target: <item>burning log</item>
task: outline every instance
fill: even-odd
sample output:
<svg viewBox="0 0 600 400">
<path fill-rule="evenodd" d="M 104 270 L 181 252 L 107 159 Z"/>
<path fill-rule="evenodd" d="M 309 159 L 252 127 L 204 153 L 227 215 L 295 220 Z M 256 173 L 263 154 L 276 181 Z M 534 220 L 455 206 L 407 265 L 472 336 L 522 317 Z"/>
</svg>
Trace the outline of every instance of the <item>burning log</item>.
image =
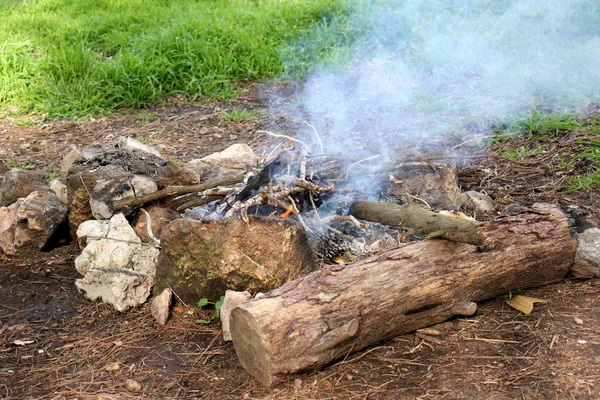
<svg viewBox="0 0 600 400">
<path fill-rule="evenodd" d="M 438 237 L 454 241 L 478 245 L 482 243 L 485 224 L 471 219 L 464 219 L 431 211 L 414 204 L 400 205 L 393 203 L 370 202 L 364 201 L 355 201 L 350 208 L 350 214 L 360 219 L 371 221 L 412 230 L 429 235 L 429 238 Z"/>
<path fill-rule="evenodd" d="M 481 247 L 439 239 L 422 241 L 389 251 L 354 264 L 329 266 L 298 279 L 234 309 L 231 316 L 231 331 L 234 347 L 243 367 L 265 386 L 270 386 L 297 372 L 321 367 L 348 354 L 380 341 L 443 321 L 455 315 L 463 315 L 475 312 L 474 302 L 517 290 L 559 281 L 564 278 L 573 262 L 577 243 L 570 235 L 567 218 L 558 208 L 542 204 L 523 214 L 504 217 L 491 222 Z"/>
</svg>

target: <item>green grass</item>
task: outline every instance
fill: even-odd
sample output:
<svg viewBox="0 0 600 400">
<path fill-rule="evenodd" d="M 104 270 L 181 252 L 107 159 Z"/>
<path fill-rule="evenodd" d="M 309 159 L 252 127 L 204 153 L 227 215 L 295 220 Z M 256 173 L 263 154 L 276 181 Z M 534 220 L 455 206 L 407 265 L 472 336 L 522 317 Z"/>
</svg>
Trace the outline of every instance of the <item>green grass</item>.
<svg viewBox="0 0 600 400">
<path fill-rule="evenodd" d="M 512 160 L 521 160 L 525 158 L 533 156 L 544 152 L 544 148 L 538 145 L 533 147 L 527 146 L 523 146 L 507 150 L 501 153 L 503 156 Z"/>
<path fill-rule="evenodd" d="M 221 113 L 220 116 L 224 121 L 229 122 L 233 121 L 250 120 L 262 117 L 262 110 L 246 110 L 238 108 L 234 108 L 234 109 Z"/>
<path fill-rule="evenodd" d="M 134 116 L 134 118 L 138 123 L 139 125 L 143 126 L 147 124 L 157 116 L 157 112 L 150 112 L 142 111 Z"/>
<path fill-rule="evenodd" d="M 501 143 L 514 138 L 521 139 L 525 139 L 542 140 L 550 136 L 562 135 L 568 133 L 581 126 L 578 115 L 570 113 L 544 113 L 537 109 L 533 109 L 527 116 L 513 119 L 508 123 L 496 129 L 497 134 L 496 141 Z"/>
<path fill-rule="evenodd" d="M 21 163 L 13 159 L 9 159 L 9 160 L 4 162 L 5 167 L 10 170 L 11 169 L 16 169 L 31 170 L 36 168 L 36 164 L 34 162 L 30 161 L 21 162 Z"/>
<path fill-rule="evenodd" d="M 572 141 L 579 150 L 573 155 L 558 155 L 559 167 L 564 170 L 572 170 L 577 163 L 585 162 L 588 173 L 571 177 L 561 188 L 567 192 L 584 191 L 590 191 L 600 188 L 600 117 L 585 119 L 575 114 L 565 113 L 544 113 L 538 110 L 533 110 L 527 117 L 516 119 L 511 123 L 496 130 L 497 135 L 494 141 L 499 145 L 515 139 L 521 140 L 525 139 L 532 140 L 529 144 L 512 149 L 508 149 L 502 152 L 503 156 L 513 160 L 519 160 L 539 154 L 545 150 L 541 143 L 544 139 L 565 137 L 574 134 L 577 138 Z"/>
<path fill-rule="evenodd" d="M 180 0 L 176 2 L 160 0 L 149 1 L 135 0 L 0 0 L 0 113 L 5 115 L 35 112 L 48 113 L 49 117 L 66 116 L 70 117 L 109 112 L 124 107 L 144 107 L 172 95 L 183 95 L 192 99 L 204 96 L 219 99 L 228 99 L 235 95 L 238 83 L 282 76 L 303 76 L 322 60 L 343 58 L 356 36 L 342 0 L 281 1 L 277 0 Z M 300 43 L 306 43 L 302 52 L 296 51 Z"/>
</svg>

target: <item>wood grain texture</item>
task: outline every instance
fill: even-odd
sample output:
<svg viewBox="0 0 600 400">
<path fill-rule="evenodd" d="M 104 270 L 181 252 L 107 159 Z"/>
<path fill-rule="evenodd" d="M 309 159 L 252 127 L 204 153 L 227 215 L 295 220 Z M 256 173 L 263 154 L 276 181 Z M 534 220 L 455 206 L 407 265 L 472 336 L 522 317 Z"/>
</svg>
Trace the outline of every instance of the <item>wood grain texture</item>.
<svg viewBox="0 0 600 400">
<path fill-rule="evenodd" d="M 577 243 L 570 235 L 567 219 L 558 208 L 540 203 L 524 214 L 502 217 L 489 224 L 483 244 L 478 246 L 440 239 L 422 241 L 389 251 L 354 264 L 329 266 L 291 282 L 233 310 L 231 317 L 231 331 L 234 346 L 242 366 L 264 386 L 270 386 L 297 372 L 320 367 L 374 343 L 446 320 L 455 314 L 469 312 L 468 304 L 517 290 L 563 280 L 573 262 Z"/>
</svg>

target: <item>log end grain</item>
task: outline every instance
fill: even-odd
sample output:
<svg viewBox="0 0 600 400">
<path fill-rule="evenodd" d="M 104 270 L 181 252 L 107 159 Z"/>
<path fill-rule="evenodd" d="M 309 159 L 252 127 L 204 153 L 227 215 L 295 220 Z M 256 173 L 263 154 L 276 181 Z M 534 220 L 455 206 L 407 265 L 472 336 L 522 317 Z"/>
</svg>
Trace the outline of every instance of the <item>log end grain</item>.
<svg viewBox="0 0 600 400">
<path fill-rule="evenodd" d="M 262 333 L 262 327 L 256 320 L 251 313 L 244 309 L 243 305 L 234 309 L 231 314 L 231 323 L 230 327 L 235 351 L 244 369 L 265 387 L 269 387 L 273 384 L 274 376 L 273 377 L 268 343 Z"/>
</svg>

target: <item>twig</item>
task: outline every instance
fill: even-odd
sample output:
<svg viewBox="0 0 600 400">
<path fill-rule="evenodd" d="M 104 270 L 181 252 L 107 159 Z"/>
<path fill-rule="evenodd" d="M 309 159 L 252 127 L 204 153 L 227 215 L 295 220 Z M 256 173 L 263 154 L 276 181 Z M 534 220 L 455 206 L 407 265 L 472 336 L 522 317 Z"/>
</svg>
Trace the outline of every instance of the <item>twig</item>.
<svg viewBox="0 0 600 400">
<path fill-rule="evenodd" d="M 318 133 L 316 129 L 310 124 L 306 121 L 302 121 L 311 128 L 316 138 L 321 151 L 322 156 L 323 155 L 325 154 L 322 142 Z"/>
<path fill-rule="evenodd" d="M 160 240 L 156 238 L 153 232 L 152 227 L 152 220 L 150 215 L 146 210 L 142 208 L 141 211 L 145 214 L 146 220 L 146 227 L 147 233 L 149 237 L 153 242 L 153 243 L 156 247 L 160 246 Z"/>
<path fill-rule="evenodd" d="M 346 170 L 346 175 L 348 175 L 351 169 L 357 165 L 358 165 L 367 161 L 378 158 L 382 156 L 381 154 L 377 154 L 377 155 L 372 156 L 355 162 L 349 165 Z"/>
<path fill-rule="evenodd" d="M 120 200 L 113 202 L 112 207 L 114 209 L 120 209 L 128 207 L 140 205 L 174 195 L 179 195 L 196 192 L 199 192 L 221 186 L 243 182 L 244 175 L 238 175 L 230 177 L 211 181 L 200 184 L 188 186 L 181 186 L 164 189 L 148 195 Z"/>
<path fill-rule="evenodd" d="M 300 213 L 300 212 L 296 206 L 294 200 L 290 197 L 292 196 L 287 196 L 288 200 L 290 201 L 291 205 L 293 208 L 295 215 L 297 218 L 300 224 L 304 227 L 306 231 L 311 232 L 312 232 L 312 229 L 309 228 L 304 221 Z"/>
<path fill-rule="evenodd" d="M 291 137 L 287 135 L 280 134 L 276 134 L 268 131 L 262 130 L 260 130 L 256 132 L 259 133 L 264 133 L 270 136 L 276 137 L 279 138 L 284 138 L 294 142 L 296 142 L 300 144 L 305 147 L 305 149 L 309 152 L 311 152 L 311 148 L 306 144 L 300 140 Z"/>
</svg>

